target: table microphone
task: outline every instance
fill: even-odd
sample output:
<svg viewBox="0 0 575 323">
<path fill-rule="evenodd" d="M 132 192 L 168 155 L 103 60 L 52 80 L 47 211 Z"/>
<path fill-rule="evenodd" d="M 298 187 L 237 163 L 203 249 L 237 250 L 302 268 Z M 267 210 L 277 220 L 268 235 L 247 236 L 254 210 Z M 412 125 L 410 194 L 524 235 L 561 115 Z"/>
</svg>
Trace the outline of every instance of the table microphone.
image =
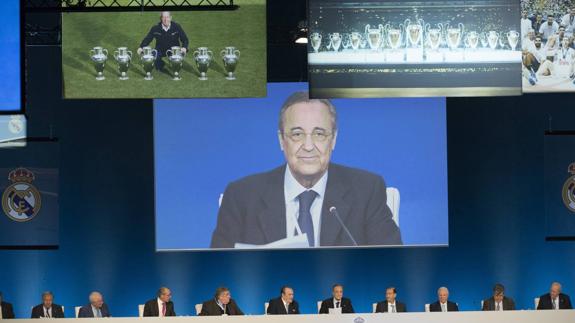
<svg viewBox="0 0 575 323">
<path fill-rule="evenodd" d="M 344 224 L 339 215 L 335 206 L 333 206 L 329 208 L 329 212 L 334 215 L 334 216 L 338 221 L 346 233 L 353 243 L 354 246 L 358 246 L 357 242 L 356 241 L 353 237 L 352 235 L 345 224 Z"/>
</svg>

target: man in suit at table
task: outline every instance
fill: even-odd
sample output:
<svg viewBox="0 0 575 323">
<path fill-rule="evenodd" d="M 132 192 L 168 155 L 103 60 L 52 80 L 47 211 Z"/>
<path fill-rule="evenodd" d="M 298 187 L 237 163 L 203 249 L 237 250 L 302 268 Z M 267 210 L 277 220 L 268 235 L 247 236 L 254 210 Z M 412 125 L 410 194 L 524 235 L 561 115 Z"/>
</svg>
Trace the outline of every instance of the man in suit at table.
<svg viewBox="0 0 575 323">
<path fill-rule="evenodd" d="M 171 300 L 171 291 L 166 287 L 161 287 L 158 291 L 155 299 L 150 300 L 145 303 L 144 307 L 143 316 L 146 317 L 161 317 L 176 316 L 173 302 Z"/>
<path fill-rule="evenodd" d="M 378 302 L 376 308 L 376 313 L 386 313 L 407 312 L 406 305 L 396 300 L 397 292 L 395 287 L 388 287 L 386 290 L 386 300 Z"/>
<path fill-rule="evenodd" d="M 109 317 L 111 316 L 107 304 L 104 303 L 103 297 L 101 293 L 94 291 L 89 296 L 89 304 L 85 305 L 79 310 L 78 317 L 81 318 L 98 318 Z"/>
<path fill-rule="evenodd" d="M 53 303 L 54 296 L 52 292 L 48 291 L 42 293 L 42 304 L 36 305 L 38 306 L 33 307 L 31 314 L 31 318 L 64 318 L 64 314 L 62 306 Z"/>
<path fill-rule="evenodd" d="M 225 287 L 219 287 L 216 291 L 215 296 L 213 299 L 206 301 L 202 304 L 202 309 L 199 315 L 202 316 L 210 316 L 233 315 L 244 315 L 244 314 L 233 299 L 231 299 L 231 295 L 229 289 Z"/>
<path fill-rule="evenodd" d="M 505 289 L 503 285 L 499 283 L 494 286 L 493 291 L 493 296 L 483 301 L 483 305 L 482 310 L 485 311 L 500 311 L 515 310 L 515 305 L 514 300 L 510 298 L 505 296 Z"/>
<path fill-rule="evenodd" d="M 446 312 L 459 311 L 457 304 L 448 300 L 449 294 L 449 290 L 445 287 L 440 287 L 437 292 L 438 297 L 438 301 L 434 302 L 435 303 L 430 304 L 429 308 L 430 312 Z"/>
<path fill-rule="evenodd" d="M 561 284 L 557 282 L 553 282 L 550 288 L 550 292 L 541 296 L 540 297 L 539 302 L 537 308 L 539 310 L 545 310 L 552 309 L 556 310 L 563 309 L 572 309 L 572 305 L 569 296 L 561 292 Z"/>
<path fill-rule="evenodd" d="M 14 319 L 15 317 L 12 304 L 10 303 L 4 302 L 2 292 L 0 292 L 0 319 Z"/>
<path fill-rule="evenodd" d="M 309 247 L 344 246 L 402 245 L 402 241 L 399 229 L 392 218 L 392 214 L 387 204 L 386 186 L 381 176 L 362 170 L 339 165 L 329 162 L 338 137 L 336 109 L 328 99 L 310 99 L 308 92 L 296 92 L 287 99 L 280 110 L 278 130 L 277 134 L 280 148 L 283 152 L 286 164 L 267 172 L 249 176 L 229 184 L 224 193 L 211 243 L 211 248 L 233 248 L 238 244 L 263 245 L 289 238 L 294 240 L 299 235 L 303 241 L 297 241 Z"/>
<path fill-rule="evenodd" d="M 343 286 L 340 284 L 335 284 L 332 288 L 332 297 L 322 301 L 321 306 L 319 310 L 319 314 L 329 314 L 329 308 L 336 309 L 340 308 L 342 313 L 355 313 L 350 299 L 343 297 Z"/>
<path fill-rule="evenodd" d="M 298 302 L 294 300 L 294 292 L 292 288 L 288 286 L 282 286 L 280 293 L 280 297 L 272 299 L 269 302 L 267 310 L 267 314 L 274 315 L 299 314 L 300 314 Z"/>
</svg>

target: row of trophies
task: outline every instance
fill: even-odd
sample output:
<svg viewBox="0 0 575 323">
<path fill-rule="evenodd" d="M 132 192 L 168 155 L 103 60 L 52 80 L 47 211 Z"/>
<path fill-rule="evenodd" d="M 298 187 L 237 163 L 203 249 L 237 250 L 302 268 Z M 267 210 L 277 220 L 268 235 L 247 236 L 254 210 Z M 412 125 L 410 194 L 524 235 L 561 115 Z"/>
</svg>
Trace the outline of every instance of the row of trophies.
<svg viewBox="0 0 575 323">
<path fill-rule="evenodd" d="M 227 74 L 226 79 L 231 80 L 235 80 L 235 72 L 241 52 L 234 47 L 225 47 L 220 53 Z M 199 80 L 207 80 L 207 72 L 210 65 L 213 60 L 213 53 L 206 47 L 199 47 L 193 54 L 194 60 L 200 73 Z M 165 52 L 170 65 L 170 68 L 173 74 L 173 80 L 181 80 L 180 72 L 182 68 L 185 57 L 186 56 L 181 47 L 175 46 Z M 126 47 L 119 47 L 113 54 L 114 58 L 118 65 L 118 69 L 120 74 L 119 79 L 124 80 L 130 79 L 127 74 L 132 60 L 132 52 Z M 150 47 L 143 47 L 140 56 L 141 64 L 146 75 L 144 80 L 153 80 L 152 72 L 158 56 L 157 50 Z M 90 50 L 90 57 L 94 64 L 97 75 L 95 80 L 105 80 L 103 73 L 108 56 L 108 50 L 99 46 Z"/>
<path fill-rule="evenodd" d="M 463 41 L 465 47 L 473 50 L 477 49 L 480 42 L 485 49 L 488 45 L 491 50 L 506 48 L 504 37 L 506 37 L 510 49 L 514 51 L 518 44 L 520 37 L 519 32 L 512 30 L 506 33 L 501 33 L 493 30 L 482 33 L 475 31 L 465 32 L 464 24 L 460 23 L 455 26 L 439 23 L 433 26 L 429 23 L 425 24 L 423 18 L 413 22 L 407 18 L 403 23 L 396 26 L 389 24 L 384 25 L 380 24 L 376 27 L 367 24 L 363 33 L 359 32 L 353 32 L 346 34 L 335 32 L 328 35 L 329 40 L 325 48 L 329 51 L 337 52 L 342 48 L 356 50 L 368 47 L 374 51 L 387 48 L 394 50 L 402 48 L 419 48 L 423 50 L 427 48 L 436 51 L 445 43 L 450 50 L 457 50 Z M 319 53 L 322 43 L 322 35 L 314 31 L 310 36 L 310 44 L 315 53 Z"/>
</svg>

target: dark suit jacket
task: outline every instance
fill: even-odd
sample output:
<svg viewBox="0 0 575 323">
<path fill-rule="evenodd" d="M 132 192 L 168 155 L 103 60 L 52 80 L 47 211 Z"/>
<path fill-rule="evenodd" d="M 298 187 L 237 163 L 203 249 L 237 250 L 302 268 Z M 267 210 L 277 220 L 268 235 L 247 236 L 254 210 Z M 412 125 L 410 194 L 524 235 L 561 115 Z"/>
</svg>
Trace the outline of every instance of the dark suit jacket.
<svg viewBox="0 0 575 323">
<path fill-rule="evenodd" d="M 482 310 L 485 311 L 495 311 L 495 301 L 493 297 L 491 297 L 483 301 L 483 306 Z M 503 303 L 503 310 L 515 310 L 515 304 L 513 300 L 513 299 L 504 296 L 502 303 Z"/>
<path fill-rule="evenodd" d="M 5 302 L 1 302 L 0 307 L 1 305 L 2 313 L 2 318 L 5 319 L 14 319 L 15 317 L 12 304 L 10 303 Z"/>
<path fill-rule="evenodd" d="M 91 304 L 87 304 L 87 305 L 82 306 L 79 311 L 78 317 L 81 318 L 93 318 L 94 314 L 92 310 Z M 104 303 L 101 308 L 102 317 L 111 317 L 107 304 Z"/>
<path fill-rule="evenodd" d="M 147 301 L 144 306 L 143 316 L 146 317 L 159 317 L 160 315 L 160 310 L 158 306 L 158 303 L 157 299 L 158 298 Z M 166 303 L 166 311 L 165 316 L 176 316 L 174 305 L 172 301 L 170 301 Z"/>
<path fill-rule="evenodd" d="M 430 312 L 440 312 L 442 311 L 441 306 L 439 301 L 437 301 L 435 302 L 430 304 L 430 307 L 429 305 Z M 447 311 L 450 312 L 455 311 L 459 311 L 458 306 L 457 304 L 453 302 L 447 301 Z"/>
<path fill-rule="evenodd" d="M 551 297 L 549 293 L 548 293 L 541 296 L 540 297 L 539 303 L 537 309 L 540 310 L 549 309 L 553 309 Z M 571 304 L 569 296 L 565 294 L 561 293 L 558 297 L 559 297 L 559 309 L 572 309 L 572 304 Z"/>
<path fill-rule="evenodd" d="M 31 318 L 42 318 L 44 317 L 44 313 L 43 304 L 40 304 L 34 307 L 33 308 L 31 314 Z M 52 304 L 52 318 L 64 318 L 64 314 L 63 310 L 61 306 L 56 304 Z"/>
<path fill-rule="evenodd" d="M 342 297 L 340 305 L 342 313 L 355 313 L 350 299 L 343 297 Z M 319 314 L 328 314 L 329 312 L 329 308 L 334 308 L 334 301 L 333 296 L 332 298 L 326 299 L 322 301 L 321 306 L 319 312 Z"/>
<path fill-rule="evenodd" d="M 376 309 L 376 313 L 383 313 L 388 312 L 388 304 L 387 300 L 385 300 L 377 303 Z M 396 304 L 396 312 L 407 312 L 407 310 L 406 305 L 396 300 L 395 302 Z"/>
<path fill-rule="evenodd" d="M 220 307 L 214 298 L 210 300 L 206 301 L 202 304 L 202 309 L 199 315 L 202 316 L 219 316 L 224 314 L 231 315 L 244 315 L 244 314 L 232 298 L 226 307 L 226 314 Z"/>
<path fill-rule="evenodd" d="M 294 300 L 288 307 L 289 311 L 289 313 L 287 312 L 282 300 L 281 297 L 270 299 L 267 310 L 267 314 L 274 315 L 296 314 L 300 314 L 298 302 Z"/>
<path fill-rule="evenodd" d="M 353 242 L 345 233 L 340 223 L 329 211 L 332 206 L 336 207 L 340 216 L 359 245 L 401 245 L 402 241 L 399 229 L 393 220 L 391 212 L 386 203 L 386 185 L 380 176 L 361 170 L 346 167 L 331 163 L 328 170 L 328 179 L 322 208 L 320 246 L 352 246 Z M 249 176 L 229 184 L 225 191 L 218 215 L 217 225 L 212 235 L 211 248 L 233 248 L 235 243 L 262 245 L 286 238 L 286 210 L 284 194 L 284 178 L 286 164 L 269 172 Z"/>
</svg>

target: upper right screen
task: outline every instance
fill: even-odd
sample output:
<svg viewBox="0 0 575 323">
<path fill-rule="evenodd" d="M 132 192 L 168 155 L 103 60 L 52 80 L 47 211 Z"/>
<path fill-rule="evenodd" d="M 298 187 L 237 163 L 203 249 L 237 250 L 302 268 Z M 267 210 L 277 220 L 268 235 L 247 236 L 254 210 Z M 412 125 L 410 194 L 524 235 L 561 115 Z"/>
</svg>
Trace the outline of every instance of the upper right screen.
<svg viewBox="0 0 575 323">
<path fill-rule="evenodd" d="M 317 98 L 340 97 L 398 97 L 421 96 L 474 96 L 521 95 L 521 63 L 520 2 L 511 0 L 457 1 L 381 1 L 309 0 L 309 31 L 308 52 L 310 95 Z"/>
<path fill-rule="evenodd" d="M 573 35 L 575 27 L 575 2 L 570 0 L 542 1 L 538 0 L 521 0 L 522 9 L 521 26 L 523 57 L 523 91 L 527 93 L 542 92 L 568 92 L 575 91 L 575 49 L 573 41 Z"/>
</svg>

